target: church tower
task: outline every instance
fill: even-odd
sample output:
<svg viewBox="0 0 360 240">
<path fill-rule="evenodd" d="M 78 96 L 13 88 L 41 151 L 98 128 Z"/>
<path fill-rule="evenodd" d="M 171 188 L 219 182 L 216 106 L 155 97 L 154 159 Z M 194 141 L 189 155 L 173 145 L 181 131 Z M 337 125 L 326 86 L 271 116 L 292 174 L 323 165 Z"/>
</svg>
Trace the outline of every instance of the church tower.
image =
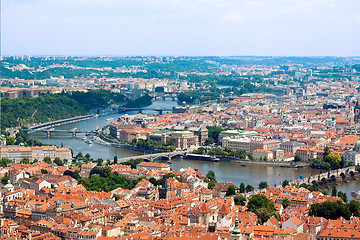
<svg viewBox="0 0 360 240">
<path fill-rule="evenodd" d="M 354 109 L 354 120 L 355 124 L 356 124 L 360 123 L 360 106 L 359 101 L 356 101 Z"/>
<path fill-rule="evenodd" d="M 236 218 L 235 223 L 235 225 L 232 231 L 230 238 L 232 240 L 240 240 L 244 239 L 242 237 L 241 230 L 239 229 L 238 222 L 239 224 L 238 218 Z"/>
</svg>

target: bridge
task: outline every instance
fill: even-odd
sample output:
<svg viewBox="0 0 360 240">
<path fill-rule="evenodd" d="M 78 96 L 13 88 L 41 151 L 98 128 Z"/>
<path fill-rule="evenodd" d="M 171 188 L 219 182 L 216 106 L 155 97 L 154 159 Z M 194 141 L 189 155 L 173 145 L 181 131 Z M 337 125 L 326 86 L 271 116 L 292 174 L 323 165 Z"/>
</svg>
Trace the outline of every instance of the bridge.
<svg viewBox="0 0 360 240">
<path fill-rule="evenodd" d="M 98 133 L 95 131 L 83 131 L 79 130 L 76 128 L 68 130 L 59 130 L 52 128 L 51 129 L 35 130 L 32 132 L 43 132 L 47 133 L 47 136 L 50 137 L 51 137 L 52 133 L 55 132 L 71 133 L 73 137 L 76 137 L 76 134 L 79 133 L 91 134 L 92 133 Z"/>
<path fill-rule="evenodd" d="M 32 133 L 41 130 L 51 128 L 58 126 L 64 125 L 70 123 L 78 122 L 80 121 L 87 120 L 93 117 L 93 115 L 86 115 L 82 116 L 79 116 L 65 119 L 54 121 L 36 125 L 31 126 L 26 129 L 27 134 L 28 133 Z M 56 130 L 59 131 L 61 130 Z"/>
<path fill-rule="evenodd" d="M 290 186 L 292 184 L 300 185 L 302 184 L 313 185 L 311 184 L 317 185 L 321 185 L 325 184 L 330 183 L 337 180 L 338 179 L 343 179 L 348 176 L 354 176 L 357 172 L 358 174 L 357 168 L 356 166 L 352 166 L 346 168 L 338 169 L 316 175 L 310 176 L 306 178 L 289 181 Z"/>
<path fill-rule="evenodd" d="M 120 107 L 119 109 L 119 113 L 125 112 L 128 111 L 136 111 L 140 113 L 141 113 L 145 110 L 156 111 L 161 115 L 164 114 L 162 113 L 166 111 L 171 113 L 172 109 L 168 109 L 162 108 L 161 109 L 157 108 L 132 108 Z"/>
<path fill-rule="evenodd" d="M 152 95 L 153 100 L 166 100 L 166 98 L 171 98 L 174 102 L 177 98 L 177 93 L 172 93 L 168 92 L 166 93 L 158 93 L 150 94 L 151 97 Z"/>
<path fill-rule="evenodd" d="M 333 170 L 323 173 L 316 175 L 310 176 L 306 178 L 302 179 L 298 179 L 291 181 L 289 181 L 289 185 L 294 185 L 292 184 L 299 185 L 303 184 L 310 185 L 322 185 L 333 182 L 333 181 L 345 179 L 348 176 L 354 176 L 357 174 L 359 174 L 357 166 L 352 166 L 346 168 Z M 250 192 L 244 193 L 245 198 L 250 198 L 253 194 L 258 194 L 263 190 L 259 189 Z M 282 188 L 281 183 L 280 185 L 274 187 L 281 188 Z"/>
<path fill-rule="evenodd" d="M 126 162 L 130 160 L 133 160 L 141 158 L 145 160 L 153 161 L 154 160 L 158 158 L 166 158 L 167 160 L 171 160 L 171 158 L 176 157 L 184 156 L 187 153 L 191 151 L 175 151 L 173 152 L 165 152 L 161 153 L 149 154 L 135 156 L 123 158 L 118 159 L 118 162 Z"/>
</svg>

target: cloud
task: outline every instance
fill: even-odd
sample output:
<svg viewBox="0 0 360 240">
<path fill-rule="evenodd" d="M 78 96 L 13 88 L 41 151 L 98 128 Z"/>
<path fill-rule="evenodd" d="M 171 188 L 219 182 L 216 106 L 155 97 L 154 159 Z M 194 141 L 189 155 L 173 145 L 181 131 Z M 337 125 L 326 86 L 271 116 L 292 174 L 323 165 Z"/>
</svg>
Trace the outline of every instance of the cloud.
<svg viewBox="0 0 360 240">
<path fill-rule="evenodd" d="M 360 50 L 355 42 L 360 38 L 360 33 L 354 29 L 360 29 L 360 1 L 356 0 L 130 0 L 6 0 L 2 6 L 2 49 L 4 54 L 23 53 L 23 54 L 48 53 L 60 54 L 64 52 L 73 54 L 80 53 L 93 53 L 97 51 L 120 54 L 171 54 L 194 53 L 194 55 L 228 54 L 233 55 L 240 54 L 285 54 L 283 55 L 314 53 L 309 55 L 333 54 L 360 54 Z M 347 41 L 337 36 L 352 36 Z"/>
</svg>

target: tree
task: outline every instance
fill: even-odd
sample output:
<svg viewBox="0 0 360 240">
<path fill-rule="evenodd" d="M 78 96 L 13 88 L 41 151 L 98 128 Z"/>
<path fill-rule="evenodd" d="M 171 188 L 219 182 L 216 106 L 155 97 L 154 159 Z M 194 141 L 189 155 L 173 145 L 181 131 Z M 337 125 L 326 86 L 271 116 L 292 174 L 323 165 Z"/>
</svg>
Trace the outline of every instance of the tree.
<svg viewBox="0 0 360 240">
<path fill-rule="evenodd" d="M 236 194 L 236 196 L 234 198 L 234 203 L 237 205 L 245 206 L 246 202 L 246 198 L 244 196 L 240 194 Z"/>
<path fill-rule="evenodd" d="M 331 201 L 329 200 L 322 203 L 316 203 L 311 205 L 311 209 L 310 210 L 309 215 L 313 215 L 319 217 L 323 217 L 327 219 L 337 219 L 340 217 L 342 217 L 346 219 L 350 219 L 351 213 L 350 211 L 344 203 L 340 200 L 336 201 Z"/>
<path fill-rule="evenodd" d="M 1 183 L 4 185 L 6 185 L 8 183 L 9 177 L 7 172 L 6 175 L 1 179 Z"/>
<path fill-rule="evenodd" d="M 102 166 L 103 162 L 103 159 L 100 158 L 96 160 L 97 164 L 97 166 Z"/>
<path fill-rule="evenodd" d="M 327 195 L 329 194 L 327 190 L 325 188 L 322 192 L 322 194 Z"/>
<path fill-rule="evenodd" d="M 245 193 L 245 185 L 246 184 L 242 183 L 240 185 L 240 193 Z"/>
<path fill-rule="evenodd" d="M 54 160 L 54 163 L 58 166 L 63 166 L 64 165 L 60 158 L 56 157 Z"/>
<path fill-rule="evenodd" d="M 316 185 L 312 184 L 313 185 L 309 186 L 308 190 L 309 188 L 309 191 L 314 192 L 312 191 L 317 191 L 317 189 L 318 189 Z"/>
<path fill-rule="evenodd" d="M 79 170 L 74 171 L 68 170 L 66 170 L 63 175 L 69 175 L 71 177 L 76 180 L 80 179 Z"/>
<path fill-rule="evenodd" d="M 300 162 L 301 161 L 301 157 L 299 155 L 295 155 L 294 160 L 296 162 Z"/>
<path fill-rule="evenodd" d="M 90 154 L 88 153 L 86 153 L 85 157 L 86 159 L 90 159 Z"/>
<path fill-rule="evenodd" d="M 328 156 L 330 153 L 330 149 L 327 145 L 324 149 L 324 157 Z"/>
<path fill-rule="evenodd" d="M 255 213 L 258 217 L 260 221 L 260 223 L 262 223 L 266 222 L 269 218 L 275 214 L 276 210 L 273 203 L 269 200 L 266 196 L 258 194 L 254 194 L 249 200 L 247 206 L 248 210 Z"/>
<path fill-rule="evenodd" d="M 344 193 L 341 191 L 338 192 L 338 197 L 342 198 L 342 199 L 346 204 L 348 201 L 348 199 L 346 193 Z"/>
<path fill-rule="evenodd" d="M 249 158 L 252 162 L 253 161 L 255 160 L 252 154 L 249 154 Z"/>
<path fill-rule="evenodd" d="M 221 127 L 215 126 L 207 126 L 208 132 L 208 138 L 210 138 L 215 142 L 217 143 L 218 142 L 218 138 L 220 134 L 223 130 Z"/>
<path fill-rule="evenodd" d="M 216 179 L 215 172 L 210 170 L 211 171 L 208 171 L 207 175 L 206 173 L 206 177 L 209 181 L 213 181 L 212 180 L 216 181 Z"/>
<path fill-rule="evenodd" d="M 107 166 L 103 166 L 105 167 L 95 167 L 92 169 L 91 169 L 90 173 L 90 177 L 95 174 L 98 174 L 100 177 L 105 178 L 109 177 L 111 175 L 111 171 L 112 171 L 111 167 Z"/>
<path fill-rule="evenodd" d="M 227 190 L 226 195 L 227 196 L 231 196 L 235 195 L 236 191 L 235 187 L 232 185 L 230 185 Z"/>
<path fill-rule="evenodd" d="M 15 139 L 12 137 L 6 137 L 6 145 L 15 145 Z"/>
<path fill-rule="evenodd" d="M 48 157 L 45 157 L 43 161 L 46 163 L 51 164 L 52 164 L 51 158 L 47 156 Z"/>
<path fill-rule="evenodd" d="M 248 184 L 245 188 L 246 193 L 247 192 L 250 192 L 254 190 L 254 187 L 253 186 Z"/>
<path fill-rule="evenodd" d="M 118 201 L 120 198 L 120 196 L 116 194 L 113 194 L 113 199 L 114 197 L 115 201 Z"/>
<path fill-rule="evenodd" d="M 117 164 L 118 162 L 118 157 L 116 156 L 114 156 L 114 164 Z"/>
<path fill-rule="evenodd" d="M 1 159 L 0 165 L 3 167 L 6 167 L 11 165 L 12 163 L 12 161 L 11 160 L 4 157 Z"/>
<path fill-rule="evenodd" d="M 27 158 L 22 159 L 20 162 L 22 164 L 29 164 L 30 162 L 29 158 L 25 157 Z"/>
<path fill-rule="evenodd" d="M 208 185 L 208 189 L 213 189 L 214 185 L 215 187 L 216 181 L 214 180 L 210 180 L 212 181 L 209 181 Z"/>
<path fill-rule="evenodd" d="M 290 206 L 291 203 L 289 199 L 287 198 L 286 198 L 282 201 L 282 205 L 284 209 L 289 206 Z"/>
<path fill-rule="evenodd" d="M 40 170 L 42 174 L 48 174 L 48 171 L 46 169 L 42 169 Z"/>
<path fill-rule="evenodd" d="M 259 189 L 263 189 L 268 187 L 268 185 L 266 181 L 261 181 L 258 186 Z"/>
<path fill-rule="evenodd" d="M 331 169 L 335 169 L 339 168 L 339 166 L 342 160 L 340 155 L 338 154 L 335 155 L 334 153 L 329 153 L 328 155 L 324 157 L 324 161 L 330 164 L 331 168 Z"/>
<path fill-rule="evenodd" d="M 78 159 L 82 159 L 83 157 L 83 155 L 80 151 L 76 156 L 75 158 Z"/>
<path fill-rule="evenodd" d="M 158 181 L 154 178 L 152 176 L 149 180 L 149 182 L 153 184 L 155 186 L 159 185 L 158 184 Z"/>
<path fill-rule="evenodd" d="M 289 185 L 289 181 L 288 180 L 284 180 L 282 183 L 282 187 L 284 188 Z"/>
<path fill-rule="evenodd" d="M 332 196 L 337 196 L 337 189 L 335 185 L 332 189 L 331 197 Z"/>
<path fill-rule="evenodd" d="M 355 200 L 351 200 L 348 205 L 349 210 L 351 213 L 352 214 L 356 217 L 360 217 L 360 202 Z"/>
</svg>

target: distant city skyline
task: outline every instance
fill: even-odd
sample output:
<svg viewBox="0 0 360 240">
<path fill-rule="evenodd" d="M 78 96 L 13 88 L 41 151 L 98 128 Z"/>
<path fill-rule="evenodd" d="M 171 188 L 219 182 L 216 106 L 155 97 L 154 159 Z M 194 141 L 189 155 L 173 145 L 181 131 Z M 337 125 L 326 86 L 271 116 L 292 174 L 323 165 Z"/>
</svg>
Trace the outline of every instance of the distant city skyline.
<svg viewBox="0 0 360 240">
<path fill-rule="evenodd" d="M 15 55 L 106 56 L 262 56 L 360 56 L 360 1 L 354 0 L 194 0 L 135 0 L 131 1 L 119 0 L 7 0 L 1 2 L 1 52 L 2 56 Z"/>
</svg>

